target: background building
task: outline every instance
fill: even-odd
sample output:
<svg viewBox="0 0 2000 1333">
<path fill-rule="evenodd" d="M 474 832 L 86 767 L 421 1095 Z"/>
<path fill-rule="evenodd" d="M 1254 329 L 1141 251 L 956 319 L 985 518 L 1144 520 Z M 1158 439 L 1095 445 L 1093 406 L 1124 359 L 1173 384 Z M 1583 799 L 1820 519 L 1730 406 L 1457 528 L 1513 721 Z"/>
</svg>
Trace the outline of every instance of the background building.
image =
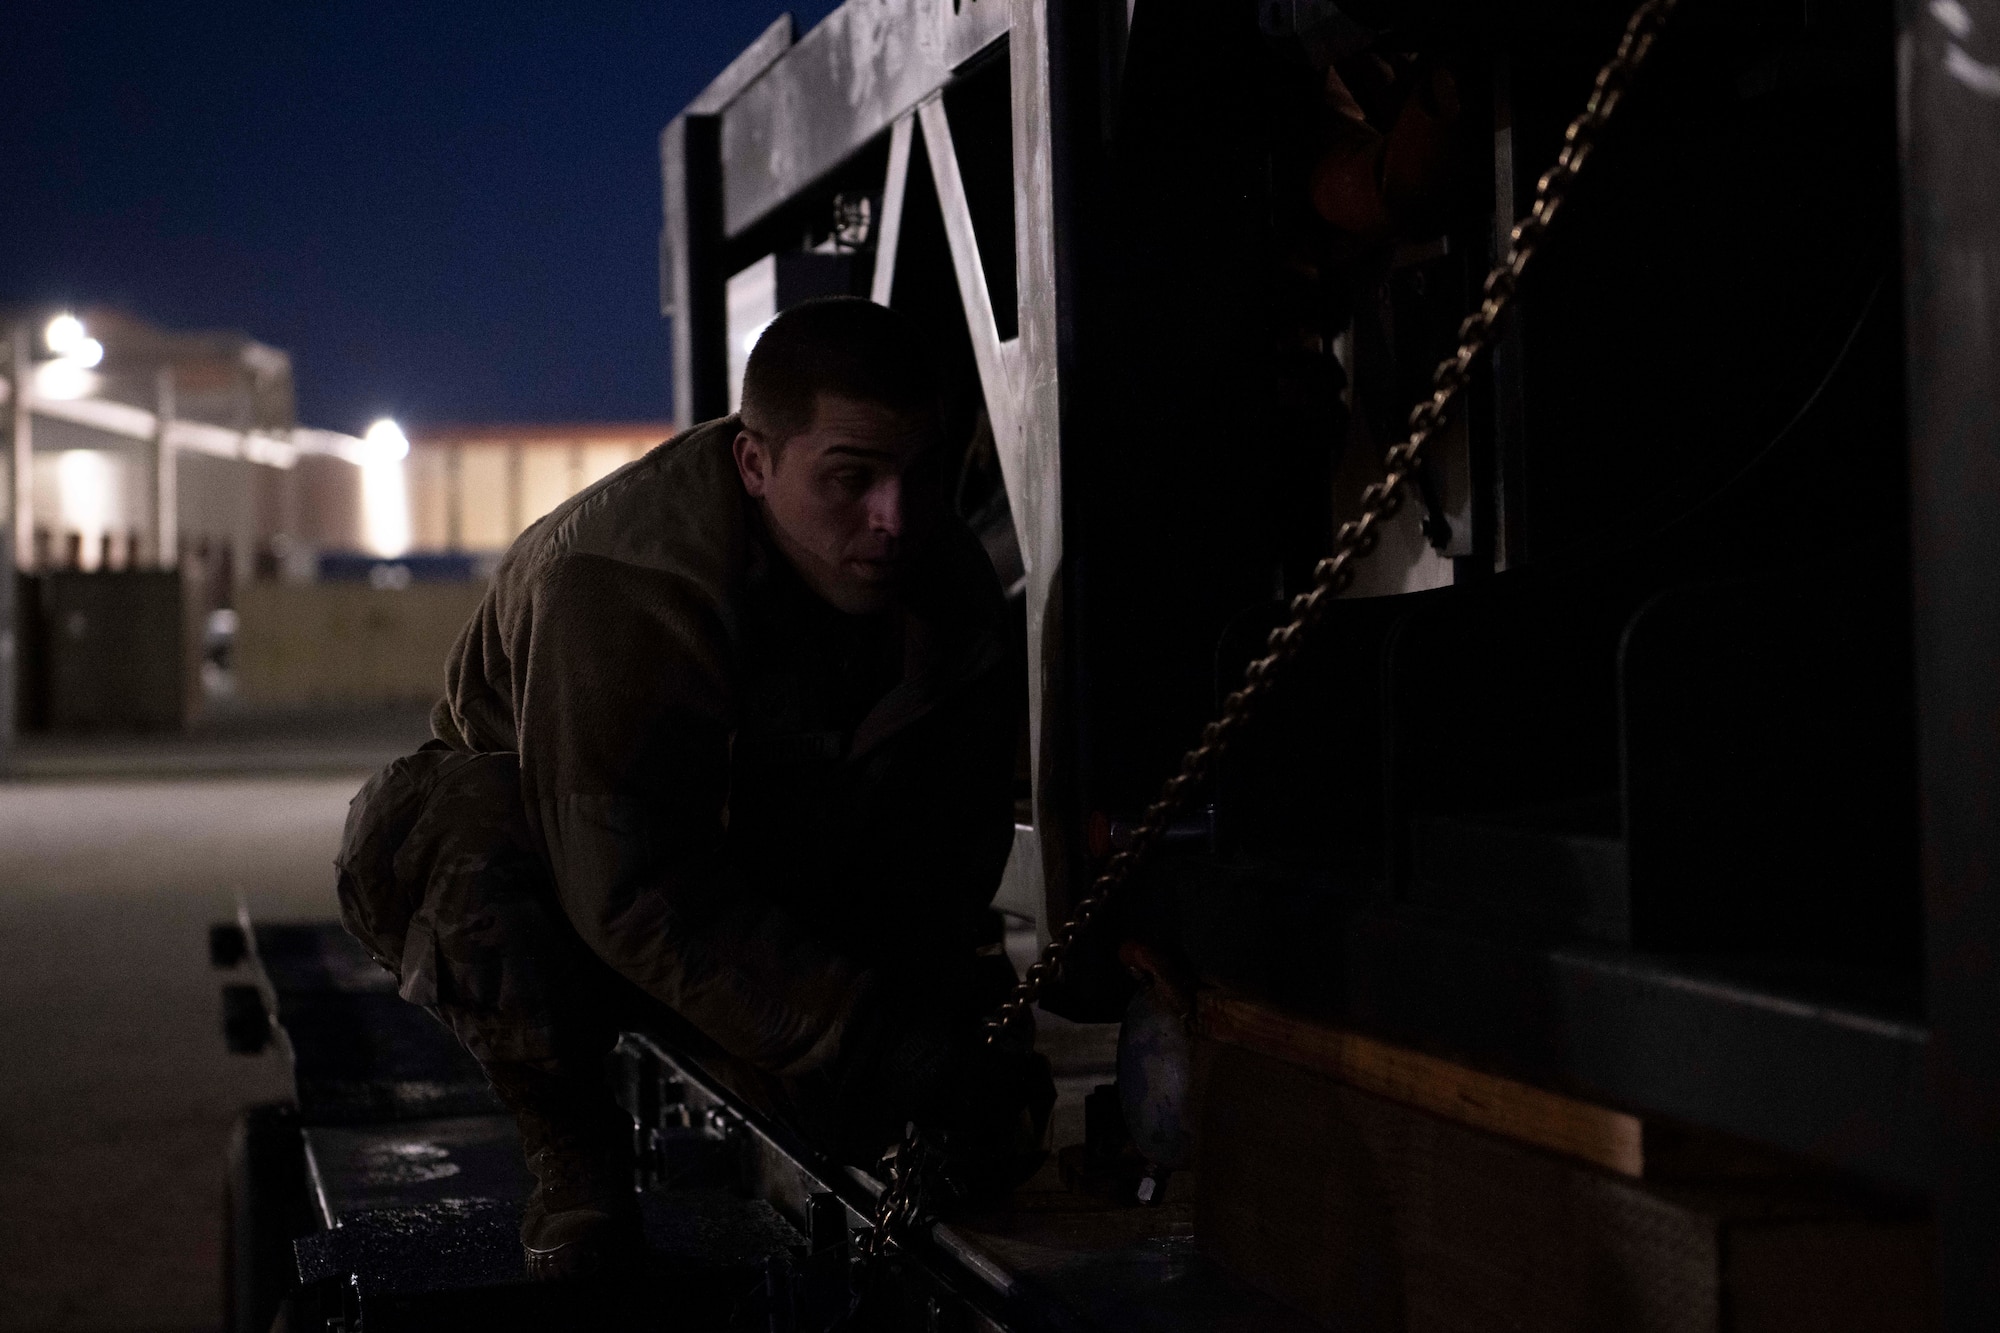
<svg viewBox="0 0 2000 1333">
<path fill-rule="evenodd" d="M 571 495 L 641 455 L 674 432 L 668 422 L 464 426 L 429 428 L 411 433 L 411 451 L 405 467 L 411 550 L 478 553 L 502 551 L 526 526 Z"/>
<path fill-rule="evenodd" d="M 218 702 L 254 708 L 408 701 L 436 694 L 445 648 L 476 600 L 492 561 L 529 523 L 672 433 L 665 423 L 463 426 L 406 434 L 392 421 L 377 421 L 361 436 L 298 425 L 289 355 L 239 333 L 167 331 L 114 308 L 5 310 L 11 373 L 1 382 L 10 433 L 6 549 L 20 578 L 4 580 L 15 604 L 0 620 L 15 629 L 0 668 L 15 667 L 15 715 L 25 727 L 181 726 Z"/>
</svg>

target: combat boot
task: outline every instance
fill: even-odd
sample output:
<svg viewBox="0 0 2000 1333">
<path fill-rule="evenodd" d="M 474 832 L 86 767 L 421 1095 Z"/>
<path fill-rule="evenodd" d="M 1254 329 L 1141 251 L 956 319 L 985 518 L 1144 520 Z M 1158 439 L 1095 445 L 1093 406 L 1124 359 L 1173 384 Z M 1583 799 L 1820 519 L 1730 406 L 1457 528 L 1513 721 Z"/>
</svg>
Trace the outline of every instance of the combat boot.
<svg viewBox="0 0 2000 1333">
<path fill-rule="evenodd" d="M 520 1233 L 526 1270 L 531 1279 L 549 1281 L 607 1274 L 634 1264 L 644 1248 L 635 1189 L 630 1121 L 599 1080 L 572 1078 L 521 1068 L 488 1071 L 497 1092 L 515 1115 L 527 1164 L 536 1184 L 523 1209 Z"/>
</svg>

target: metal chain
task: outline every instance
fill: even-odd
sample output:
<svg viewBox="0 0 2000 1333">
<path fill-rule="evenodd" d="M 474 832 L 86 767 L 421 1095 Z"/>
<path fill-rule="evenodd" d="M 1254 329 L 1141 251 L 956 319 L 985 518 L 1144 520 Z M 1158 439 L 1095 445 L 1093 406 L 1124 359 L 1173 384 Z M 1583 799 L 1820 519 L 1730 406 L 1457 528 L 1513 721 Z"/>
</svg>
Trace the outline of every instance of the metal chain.
<svg viewBox="0 0 2000 1333">
<path fill-rule="evenodd" d="M 897 1237 L 920 1217 L 929 1187 L 942 1165 L 942 1156 L 912 1122 L 902 1142 L 887 1157 L 889 1182 L 877 1201 L 871 1227 L 856 1236 L 856 1251 L 863 1262 L 882 1258 L 894 1248 Z"/>
<path fill-rule="evenodd" d="M 1314 567 L 1314 587 L 1289 602 L 1290 621 L 1268 635 L 1267 654 L 1247 665 L 1242 686 L 1231 694 L 1119 851 L 1112 856 L 1062 929 L 1056 931 L 1009 998 L 986 1024 L 986 1042 L 995 1044 L 1026 1014 L 1093 919 L 1143 865 L 1172 822 L 1213 777 L 1221 757 L 1298 658 L 1335 599 L 1353 583 L 1356 565 L 1377 549 L 1382 524 L 1399 510 L 1425 449 L 1443 428 L 1448 412 L 1469 384 L 1473 363 L 1495 343 L 1500 321 L 1568 194 L 1679 0 L 1643 0 L 1630 18 L 1614 52 L 1599 71 L 1583 110 L 1569 123 L 1557 162 L 1539 178 L 1533 208 L 1511 231 L 1507 252 L 1484 280 L 1482 305 L 1460 324 L 1458 349 L 1433 371 L 1433 393 L 1410 412 L 1408 437 L 1384 454 L 1384 479 L 1363 490 L 1360 513 L 1337 530 L 1332 553 Z M 862 1239 L 862 1253 L 873 1258 L 894 1247 L 896 1233 L 917 1219 L 931 1172 L 924 1169 L 936 1154 L 914 1126 L 897 1154 L 889 1184 L 878 1201 L 873 1230 Z"/>
</svg>

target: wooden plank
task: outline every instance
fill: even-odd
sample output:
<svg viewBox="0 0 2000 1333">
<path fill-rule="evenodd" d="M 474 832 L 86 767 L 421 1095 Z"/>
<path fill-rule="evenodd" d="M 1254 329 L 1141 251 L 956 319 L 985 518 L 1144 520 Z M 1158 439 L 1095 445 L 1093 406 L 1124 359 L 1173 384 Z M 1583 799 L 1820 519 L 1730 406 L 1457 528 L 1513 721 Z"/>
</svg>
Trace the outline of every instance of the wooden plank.
<svg viewBox="0 0 2000 1333">
<path fill-rule="evenodd" d="M 1291 1014 L 1226 992 L 1210 990 L 1199 996 L 1198 1021 L 1203 1035 L 1321 1073 L 1357 1088 L 1487 1132 L 1532 1145 L 1632 1177 L 1644 1175 L 1643 1123 L 1638 1117 L 1590 1104 Z"/>
<path fill-rule="evenodd" d="M 1263 1052 L 1205 1039 L 1195 1232 L 1199 1248 L 1235 1275 L 1344 1333 L 1602 1333 L 1721 1333 L 1720 1222 L 1709 1210 L 1664 1196 L 1645 1183 L 1454 1122 Z"/>
<path fill-rule="evenodd" d="M 1930 1236 L 1920 1216 L 1820 1178 L 1774 1177 L 1663 1184 L 1635 1179 L 1447 1119 L 1277 1056 L 1204 1036 L 1196 1045 L 1201 1101 L 1194 1231 L 1201 1250 L 1239 1278 L 1345 1333 L 1601 1333 L 1922 1333 L 1936 1327 Z"/>
</svg>

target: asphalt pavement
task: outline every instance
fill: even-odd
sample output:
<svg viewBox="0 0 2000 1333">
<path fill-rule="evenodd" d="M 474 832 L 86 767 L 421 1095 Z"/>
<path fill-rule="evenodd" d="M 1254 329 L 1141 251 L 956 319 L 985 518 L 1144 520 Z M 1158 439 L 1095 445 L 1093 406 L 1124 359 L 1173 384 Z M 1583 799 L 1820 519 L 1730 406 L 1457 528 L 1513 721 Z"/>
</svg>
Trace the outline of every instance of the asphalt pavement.
<svg viewBox="0 0 2000 1333">
<path fill-rule="evenodd" d="M 0 1332 L 95 1330 L 122 1333 L 212 1333 L 220 1321 L 222 1160 L 230 1125 L 244 1105 L 284 1095 L 287 1080 L 279 1056 L 239 1057 L 225 1053 L 219 1026 L 219 975 L 206 965 L 206 928 L 233 915 L 239 894 L 261 919 L 323 919 L 335 913 L 331 864 L 349 799 L 371 768 L 422 740 L 420 717 L 385 715 L 231 726 L 184 738 L 31 739 L 0 789 Z"/>
</svg>

